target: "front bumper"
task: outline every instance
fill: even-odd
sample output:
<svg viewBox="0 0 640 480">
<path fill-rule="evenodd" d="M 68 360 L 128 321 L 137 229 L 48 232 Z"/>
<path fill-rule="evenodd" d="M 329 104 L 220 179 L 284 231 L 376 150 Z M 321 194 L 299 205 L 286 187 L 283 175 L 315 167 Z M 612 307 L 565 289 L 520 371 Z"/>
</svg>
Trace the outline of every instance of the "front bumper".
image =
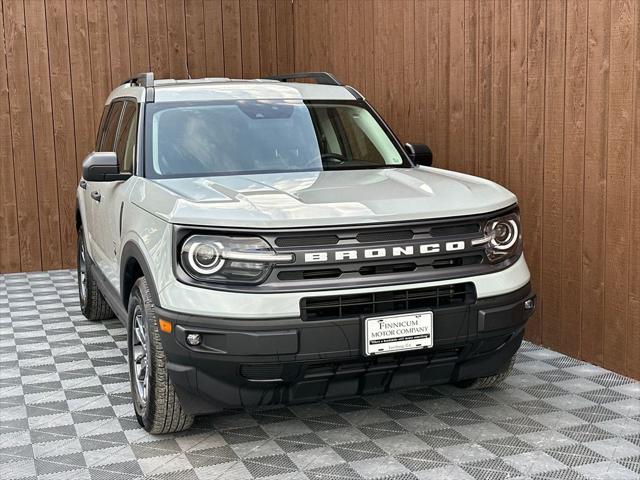
<svg viewBox="0 0 640 480">
<path fill-rule="evenodd" d="M 525 309 L 525 301 L 535 298 L 529 283 L 517 290 L 503 295 L 479 299 L 473 304 L 434 309 L 434 348 L 370 357 L 364 356 L 363 319 L 303 321 L 299 318 L 242 320 L 214 318 L 181 314 L 158 308 L 158 317 L 170 321 L 174 332 L 161 334 L 171 379 L 177 390 L 184 408 L 191 414 L 205 414 L 227 407 L 298 403 L 324 399 L 375 393 L 421 385 L 441 384 L 492 375 L 501 371 L 520 346 L 526 323 L 534 308 Z M 189 346 L 186 341 L 187 333 L 200 333 L 203 342 L 197 346 Z"/>
</svg>

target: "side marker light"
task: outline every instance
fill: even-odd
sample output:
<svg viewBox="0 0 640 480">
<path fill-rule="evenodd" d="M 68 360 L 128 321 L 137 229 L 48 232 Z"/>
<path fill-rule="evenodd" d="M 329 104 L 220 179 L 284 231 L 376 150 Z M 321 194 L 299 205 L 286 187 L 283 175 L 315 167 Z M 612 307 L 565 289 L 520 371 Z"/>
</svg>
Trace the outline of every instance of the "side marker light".
<svg viewBox="0 0 640 480">
<path fill-rule="evenodd" d="M 163 319 L 159 319 L 158 322 L 160 330 L 165 333 L 172 333 L 172 323 L 168 321 Z"/>
</svg>

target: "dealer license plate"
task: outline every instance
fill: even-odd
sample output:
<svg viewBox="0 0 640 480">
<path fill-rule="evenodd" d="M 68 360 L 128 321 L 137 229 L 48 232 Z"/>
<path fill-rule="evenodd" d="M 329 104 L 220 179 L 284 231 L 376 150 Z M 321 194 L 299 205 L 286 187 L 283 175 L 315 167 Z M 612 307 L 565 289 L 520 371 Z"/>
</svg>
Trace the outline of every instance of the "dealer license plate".
<svg viewBox="0 0 640 480">
<path fill-rule="evenodd" d="M 372 317 L 365 319 L 365 355 L 374 355 L 402 351 L 429 348 L 433 346 L 433 312 L 425 312 L 390 316 Z"/>
</svg>

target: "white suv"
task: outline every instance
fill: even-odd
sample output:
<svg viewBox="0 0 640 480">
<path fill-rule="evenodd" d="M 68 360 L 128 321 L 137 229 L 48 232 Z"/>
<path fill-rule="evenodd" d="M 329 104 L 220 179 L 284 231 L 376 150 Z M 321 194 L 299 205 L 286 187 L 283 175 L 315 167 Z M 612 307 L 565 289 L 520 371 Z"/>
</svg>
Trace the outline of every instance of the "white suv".
<svg viewBox="0 0 640 480">
<path fill-rule="evenodd" d="M 505 375 L 522 340 L 524 325 L 536 306 L 522 249 L 520 220 L 515 195 L 491 181 L 431 167 L 431 152 L 424 144 L 401 144 L 363 96 L 326 73 L 302 73 L 255 80 L 212 78 L 192 80 L 157 80 L 149 72 L 127 80 L 108 96 L 94 151 L 86 158 L 77 194 L 78 274 L 82 311 L 89 320 L 117 316 L 127 327 L 132 394 L 139 423 L 153 434 L 188 429 L 195 415 L 209 413 L 225 407 L 291 403 L 383 392 L 393 389 L 452 382 L 465 387 L 491 386 Z M 291 82 L 303 76 L 317 83 Z"/>
</svg>

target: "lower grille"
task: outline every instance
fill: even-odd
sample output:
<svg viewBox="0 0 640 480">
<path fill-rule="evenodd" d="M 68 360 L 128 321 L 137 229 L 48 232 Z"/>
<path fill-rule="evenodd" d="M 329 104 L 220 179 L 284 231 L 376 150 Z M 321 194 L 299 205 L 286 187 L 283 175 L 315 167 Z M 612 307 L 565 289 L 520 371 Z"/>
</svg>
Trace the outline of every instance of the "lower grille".
<svg viewBox="0 0 640 480">
<path fill-rule="evenodd" d="M 359 294 L 303 298 L 301 302 L 301 317 L 304 321 L 331 320 L 358 317 L 362 315 L 399 313 L 424 309 L 429 310 L 471 304 L 476 301 L 476 292 L 473 282 L 464 283 L 417 289 L 409 289 Z"/>
<path fill-rule="evenodd" d="M 253 381 L 281 381 L 283 369 L 282 364 L 272 364 L 267 363 L 263 364 L 243 364 L 240 368 L 240 373 L 243 377 Z"/>
</svg>

